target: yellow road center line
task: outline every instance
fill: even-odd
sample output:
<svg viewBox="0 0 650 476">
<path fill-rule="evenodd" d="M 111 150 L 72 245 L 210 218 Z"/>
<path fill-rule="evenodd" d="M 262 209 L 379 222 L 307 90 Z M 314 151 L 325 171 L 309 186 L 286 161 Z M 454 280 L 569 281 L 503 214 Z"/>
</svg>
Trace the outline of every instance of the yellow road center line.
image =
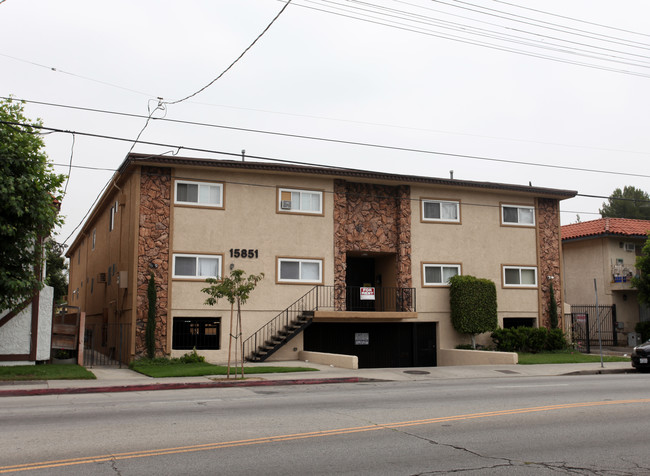
<svg viewBox="0 0 650 476">
<path fill-rule="evenodd" d="M 0 466 L 0 473 L 16 472 L 103 462 L 115 460 L 122 460 L 220 449 L 261 444 L 357 433 L 447 422 L 521 414 L 550 411 L 575 408 L 642 403 L 650 403 L 650 399 L 633 399 L 612 401 L 571 403 L 505 410 L 448 416 L 417 420 L 317 431 L 294 434 L 272 436 L 224 442 L 149 450 L 48 461 L 6 466 Z"/>
</svg>

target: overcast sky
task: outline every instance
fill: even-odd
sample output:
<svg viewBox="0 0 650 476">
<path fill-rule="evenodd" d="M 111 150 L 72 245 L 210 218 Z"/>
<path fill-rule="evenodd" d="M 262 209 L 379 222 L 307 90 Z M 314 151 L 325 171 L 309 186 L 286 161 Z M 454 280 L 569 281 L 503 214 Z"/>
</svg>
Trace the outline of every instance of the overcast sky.
<svg viewBox="0 0 650 476">
<path fill-rule="evenodd" d="M 151 120 L 140 140 L 186 147 L 179 155 L 193 157 L 233 158 L 188 148 L 253 156 L 398 173 L 445 177 L 453 170 L 455 178 L 577 190 L 582 195 L 608 196 L 615 188 L 632 185 L 650 192 L 650 1 L 548 0 L 533 1 L 457 0 L 294 0 L 249 51 L 213 85 L 191 98 L 155 111 L 153 117 L 225 126 L 212 127 Z M 51 104 L 26 104 L 27 116 L 42 119 L 45 126 L 79 133 L 63 133 L 46 135 L 46 151 L 57 172 L 66 174 L 71 157 L 73 166 L 62 211 L 66 221 L 57 238 L 60 243 L 70 236 L 133 145 L 129 142 L 82 136 L 86 133 L 135 140 L 159 97 L 170 103 L 191 95 L 215 79 L 256 39 L 286 4 L 277 0 L 93 1 L 0 0 L 0 95 Z M 580 197 L 562 202 L 562 224 L 598 218 L 603 199 Z M 234 130 L 228 127 L 387 146 L 381 148 Z M 133 151 L 145 153 L 176 153 L 171 147 L 137 144 Z M 143 116 L 112 115 L 58 106 L 74 106 Z"/>
</svg>

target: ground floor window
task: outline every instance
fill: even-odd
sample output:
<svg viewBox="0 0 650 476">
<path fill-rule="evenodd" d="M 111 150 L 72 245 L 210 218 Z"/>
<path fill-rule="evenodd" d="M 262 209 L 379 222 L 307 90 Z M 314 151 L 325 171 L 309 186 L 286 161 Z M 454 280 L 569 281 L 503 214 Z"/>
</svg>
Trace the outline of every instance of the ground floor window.
<svg viewBox="0 0 650 476">
<path fill-rule="evenodd" d="M 198 350 L 216 350 L 220 349 L 220 318 L 174 317 L 173 322 L 172 349 L 179 350 L 191 350 L 195 348 Z"/>
<path fill-rule="evenodd" d="M 536 322 L 536 318 L 524 318 L 517 317 L 513 318 L 503 318 L 503 329 L 522 327 L 535 327 Z"/>
</svg>

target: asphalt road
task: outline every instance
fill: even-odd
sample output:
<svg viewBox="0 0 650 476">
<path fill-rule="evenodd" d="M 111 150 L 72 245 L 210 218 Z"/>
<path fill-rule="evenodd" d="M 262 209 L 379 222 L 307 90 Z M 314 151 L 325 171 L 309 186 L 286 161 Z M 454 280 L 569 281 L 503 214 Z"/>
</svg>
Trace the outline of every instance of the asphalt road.
<svg viewBox="0 0 650 476">
<path fill-rule="evenodd" d="M 647 422 L 650 411 L 650 374 L 620 374 L 610 375 L 474 379 L 194 390 L 3 398 L 0 404 L 0 474 L 197 475 L 209 474 L 246 475 L 360 474 L 364 475 L 463 474 L 577 474 L 626 475 L 650 473 L 650 439 Z"/>
</svg>

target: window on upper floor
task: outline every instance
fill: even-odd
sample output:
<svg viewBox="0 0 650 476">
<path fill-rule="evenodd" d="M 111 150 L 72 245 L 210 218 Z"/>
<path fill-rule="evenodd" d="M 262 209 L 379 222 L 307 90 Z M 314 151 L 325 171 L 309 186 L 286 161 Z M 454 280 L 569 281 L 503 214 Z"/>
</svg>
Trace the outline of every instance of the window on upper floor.
<svg viewBox="0 0 650 476">
<path fill-rule="evenodd" d="M 425 222 L 439 222 L 460 223 L 460 202 L 451 200 L 421 199 L 421 205 L 422 215 L 421 219 Z"/>
<path fill-rule="evenodd" d="M 223 184 L 219 183 L 196 182 L 181 180 L 175 180 L 175 204 L 191 205 L 221 208 L 223 207 Z"/>
<path fill-rule="evenodd" d="M 503 225 L 524 226 L 535 226 L 535 210 L 534 206 L 502 204 L 501 207 L 501 217 Z"/>
<path fill-rule="evenodd" d="M 94 229 L 92 233 L 92 248 L 90 249 L 94 250 L 95 249 L 96 241 L 96 229 Z"/>
<path fill-rule="evenodd" d="M 323 280 L 322 277 L 322 269 L 323 261 L 319 259 L 287 258 L 277 258 L 277 281 L 280 283 L 292 283 L 321 284 Z"/>
<path fill-rule="evenodd" d="M 530 266 L 503 266 L 503 287 L 537 287 L 537 268 Z"/>
<path fill-rule="evenodd" d="M 323 191 L 278 188 L 278 212 L 283 213 L 297 213 L 323 215 Z"/>
<path fill-rule="evenodd" d="M 222 255 L 181 254 L 174 254 L 173 259 L 173 278 L 199 279 L 214 278 L 218 279 L 221 277 L 222 261 Z"/>
<path fill-rule="evenodd" d="M 423 286 L 449 286 L 449 279 L 454 276 L 461 274 L 461 264 L 446 264 L 424 263 L 422 265 Z"/>
</svg>

